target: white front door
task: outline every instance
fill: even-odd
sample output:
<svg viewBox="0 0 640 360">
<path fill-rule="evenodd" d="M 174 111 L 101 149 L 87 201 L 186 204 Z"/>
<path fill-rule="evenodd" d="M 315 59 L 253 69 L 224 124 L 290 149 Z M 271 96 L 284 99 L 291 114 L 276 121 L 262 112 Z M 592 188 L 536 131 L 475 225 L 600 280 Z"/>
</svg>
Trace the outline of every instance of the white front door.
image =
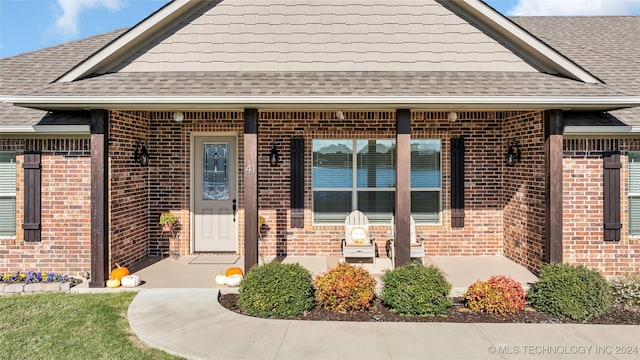
<svg viewBox="0 0 640 360">
<path fill-rule="evenodd" d="M 236 156 L 236 138 L 228 137 L 196 137 L 194 143 L 194 211 L 194 252 L 237 252 L 237 226 L 236 211 L 237 207 L 236 194 L 237 167 Z"/>
</svg>

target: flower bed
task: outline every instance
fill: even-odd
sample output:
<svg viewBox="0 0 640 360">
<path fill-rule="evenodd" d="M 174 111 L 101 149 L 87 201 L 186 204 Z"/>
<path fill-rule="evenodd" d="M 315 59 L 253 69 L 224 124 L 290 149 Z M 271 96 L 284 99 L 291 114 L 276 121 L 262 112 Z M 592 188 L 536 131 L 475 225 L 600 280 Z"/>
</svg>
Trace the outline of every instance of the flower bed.
<svg viewBox="0 0 640 360">
<path fill-rule="evenodd" d="M 39 272 L 35 271 L 21 272 L 19 271 L 15 273 L 8 273 L 0 274 L 0 294 L 15 293 L 22 293 L 45 292 L 68 291 L 72 286 L 76 285 L 79 281 L 67 275 L 57 274 L 53 272 Z"/>
</svg>

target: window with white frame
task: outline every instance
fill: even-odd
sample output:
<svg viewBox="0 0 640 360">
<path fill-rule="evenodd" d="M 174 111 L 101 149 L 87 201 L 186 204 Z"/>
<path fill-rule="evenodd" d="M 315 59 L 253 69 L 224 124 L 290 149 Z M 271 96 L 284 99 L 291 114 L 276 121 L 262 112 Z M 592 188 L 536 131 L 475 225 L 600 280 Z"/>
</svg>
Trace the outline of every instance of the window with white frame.
<svg viewBox="0 0 640 360">
<path fill-rule="evenodd" d="M 640 236 L 640 152 L 630 152 L 628 159 L 629 170 L 628 175 L 628 185 L 629 207 L 629 235 L 634 236 Z"/>
<path fill-rule="evenodd" d="M 16 235 L 16 154 L 13 152 L 0 152 L 0 237 L 10 237 Z"/>
<path fill-rule="evenodd" d="M 312 144 L 313 158 L 312 180 L 313 196 L 313 223 L 342 223 L 350 211 L 359 210 L 366 214 L 372 223 L 388 223 L 395 210 L 396 155 L 395 139 L 315 139 Z M 413 139 L 411 145 L 411 172 L 411 211 L 417 223 L 436 223 L 440 222 L 441 196 L 441 141 L 436 139 Z"/>
</svg>

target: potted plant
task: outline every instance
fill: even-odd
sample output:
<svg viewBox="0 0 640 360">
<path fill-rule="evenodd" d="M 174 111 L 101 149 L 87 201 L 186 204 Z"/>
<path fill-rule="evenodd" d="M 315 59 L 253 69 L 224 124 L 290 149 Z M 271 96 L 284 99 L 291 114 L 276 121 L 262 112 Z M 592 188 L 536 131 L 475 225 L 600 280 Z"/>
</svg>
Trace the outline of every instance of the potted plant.
<svg viewBox="0 0 640 360">
<path fill-rule="evenodd" d="M 177 222 L 177 218 L 172 212 L 168 211 L 161 214 L 159 224 L 162 225 L 162 230 L 165 231 L 171 231 L 173 224 Z"/>
</svg>

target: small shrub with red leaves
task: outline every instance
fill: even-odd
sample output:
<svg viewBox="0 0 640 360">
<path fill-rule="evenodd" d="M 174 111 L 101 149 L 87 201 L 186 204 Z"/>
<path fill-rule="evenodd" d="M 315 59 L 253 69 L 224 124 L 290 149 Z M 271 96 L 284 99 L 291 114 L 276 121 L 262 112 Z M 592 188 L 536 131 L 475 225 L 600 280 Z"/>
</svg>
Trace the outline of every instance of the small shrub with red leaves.
<svg viewBox="0 0 640 360">
<path fill-rule="evenodd" d="M 463 297 L 463 300 L 466 307 L 474 311 L 480 311 L 494 315 L 499 315 L 516 314 L 524 310 L 526 295 L 520 283 L 507 276 L 494 276 L 486 281 L 477 281 L 469 287 Z"/>
<path fill-rule="evenodd" d="M 318 276 L 315 281 L 316 289 L 316 301 L 327 310 L 345 312 L 363 311 L 369 309 L 375 296 L 374 290 L 375 290 L 376 281 L 368 271 L 362 268 L 346 264 L 341 264 L 326 273 Z"/>
</svg>

